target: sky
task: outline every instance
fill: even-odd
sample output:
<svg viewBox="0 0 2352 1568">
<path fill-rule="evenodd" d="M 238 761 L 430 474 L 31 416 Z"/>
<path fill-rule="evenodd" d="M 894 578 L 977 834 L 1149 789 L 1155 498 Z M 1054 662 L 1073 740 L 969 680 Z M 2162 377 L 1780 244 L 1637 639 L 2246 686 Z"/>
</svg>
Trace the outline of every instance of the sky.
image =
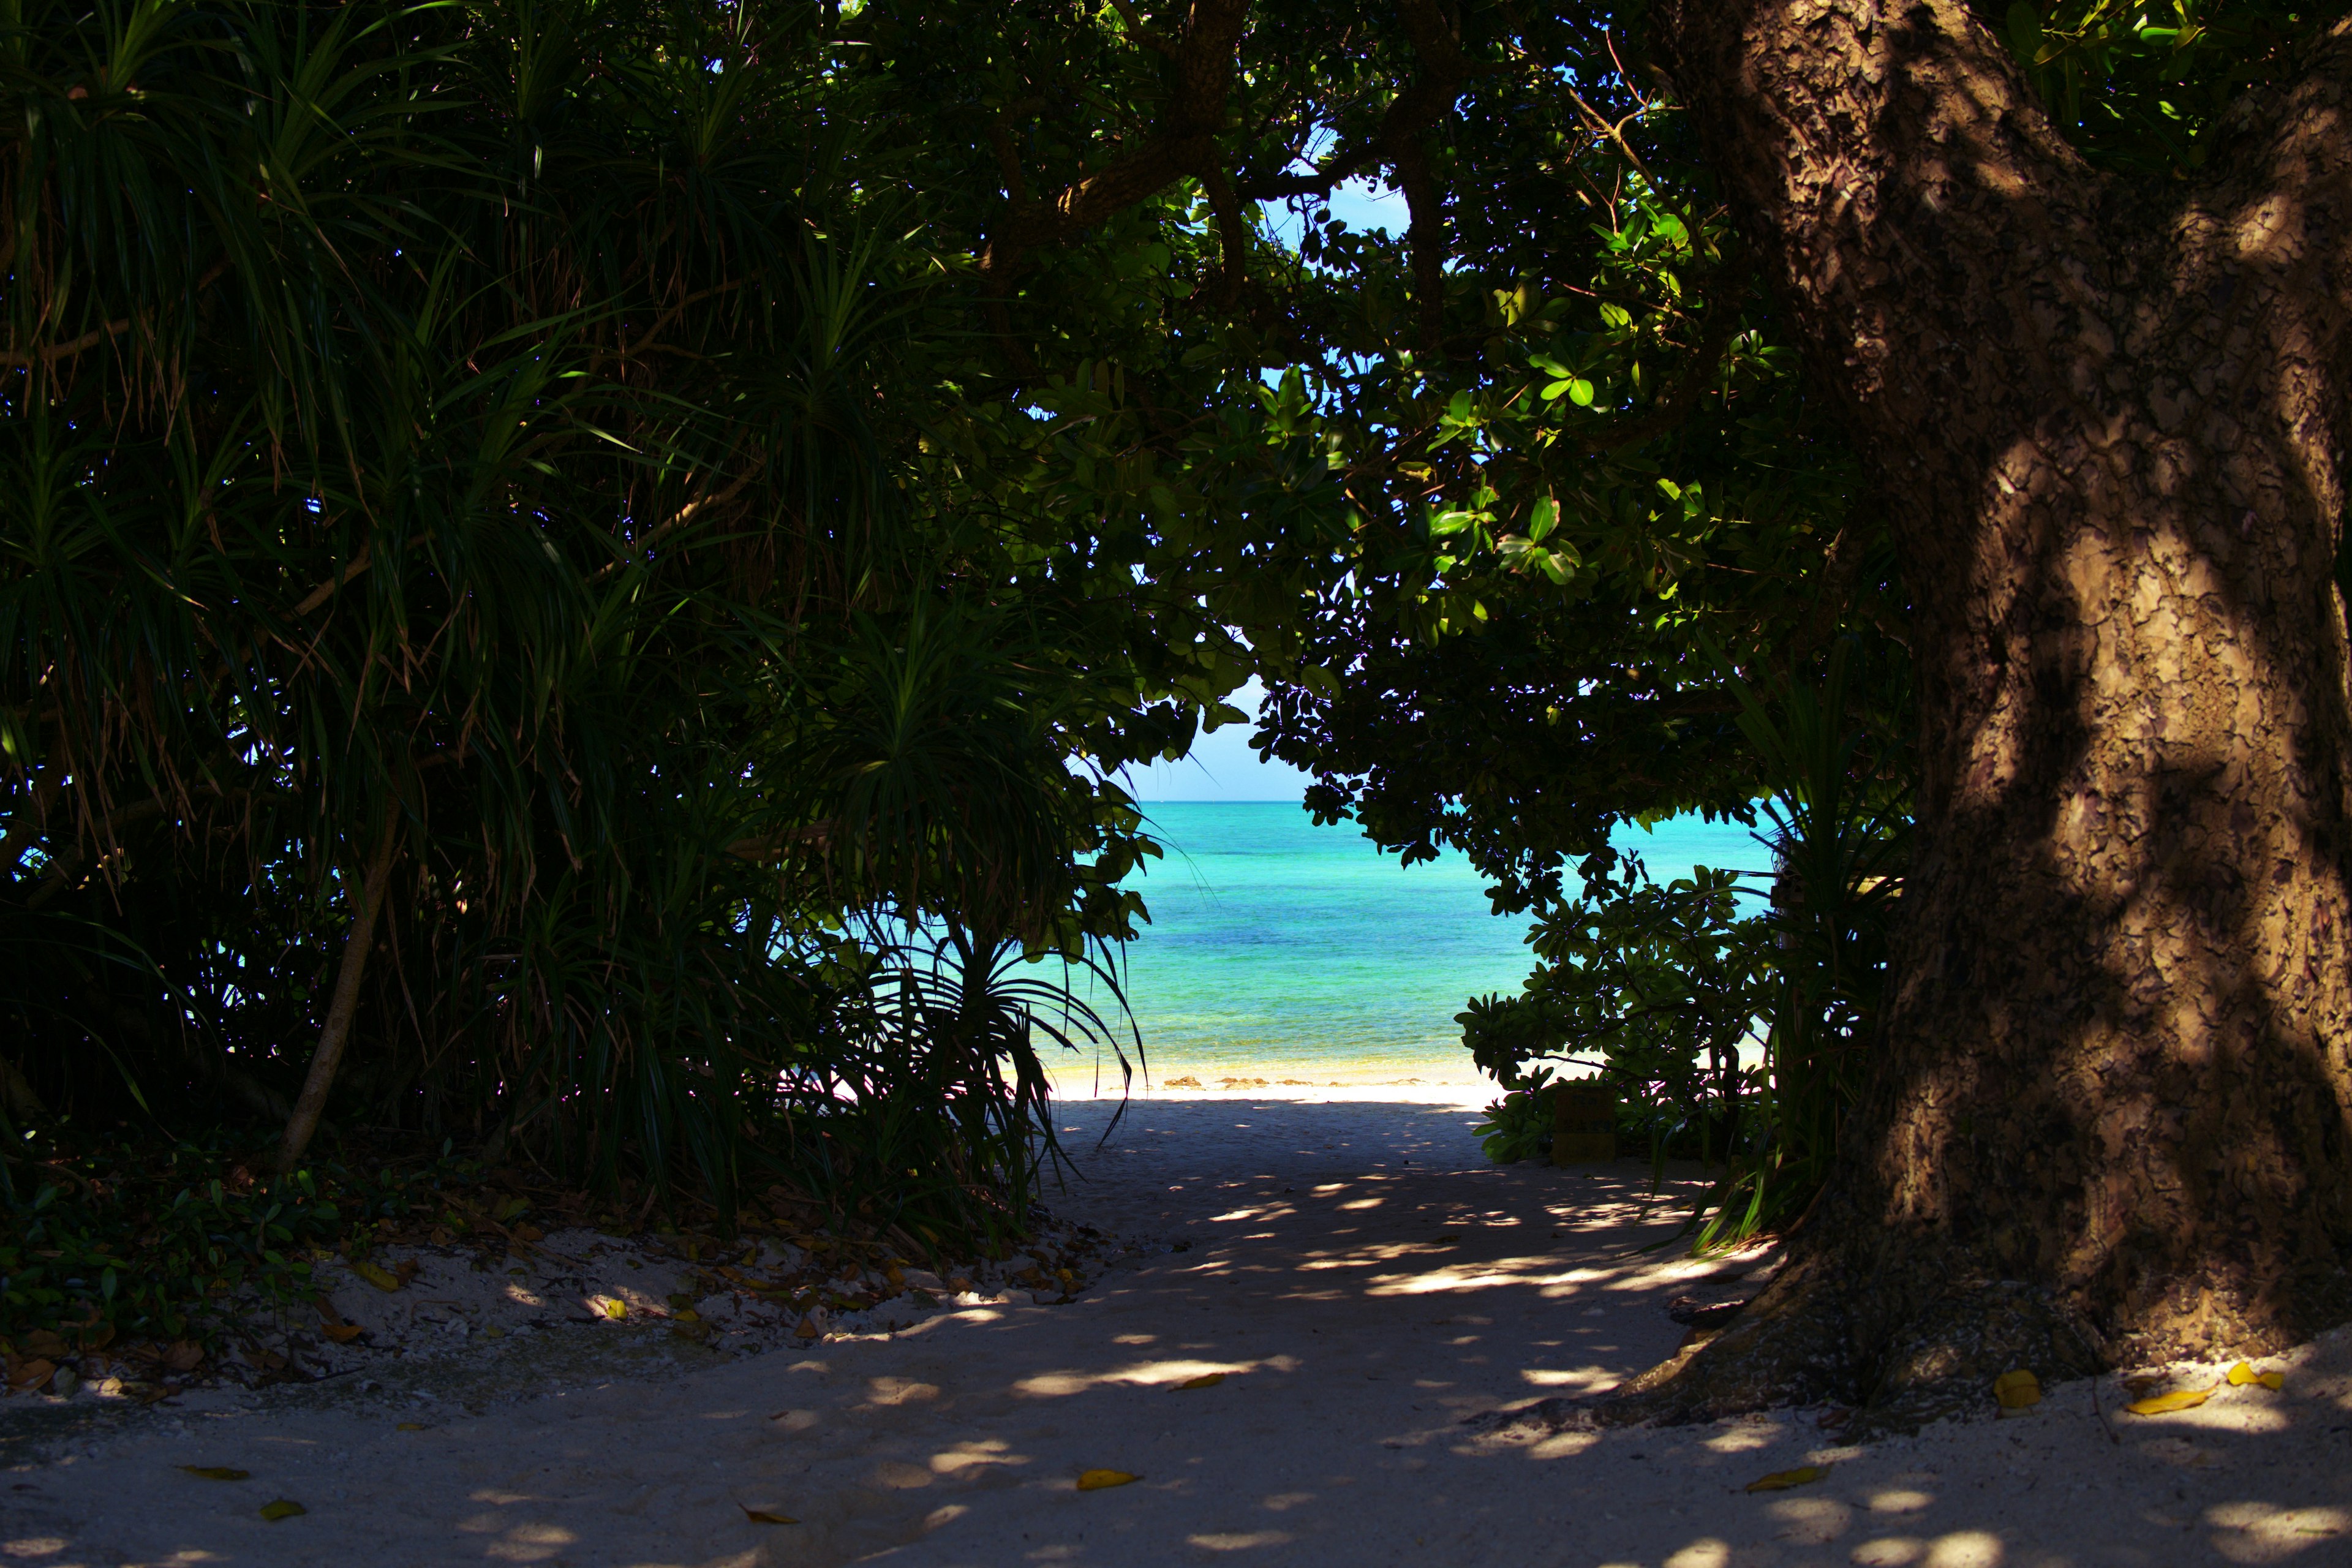
<svg viewBox="0 0 2352 1568">
<path fill-rule="evenodd" d="M 1250 715 L 1253 721 L 1226 724 L 1212 734 L 1198 735 L 1188 756 L 1176 763 L 1159 763 L 1129 770 L 1127 788 L 1140 802 L 1216 801 L 1300 801 L 1310 776 L 1284 763 L 1265 762 L 1248 746 L 1257 706 L 1264 695 L 1261 684 L 1255 679 L 1228 700 Z"/>
<path fill-rule="evenodd" d="M 1411 226 L 1409 205 L 1400 191 L 1365 177 L 1348 180 L 1333 190 L 1328 204 L 1334 216 L 1360 233 L 1385 227 L 1391 235 L 1402 236 Z M 1300 220 L 1285 202 L 1269 202 L 1263 205 L 1267 222 L 1286 242 L 1296 246 L 1300 235 Z"/>
</svg>

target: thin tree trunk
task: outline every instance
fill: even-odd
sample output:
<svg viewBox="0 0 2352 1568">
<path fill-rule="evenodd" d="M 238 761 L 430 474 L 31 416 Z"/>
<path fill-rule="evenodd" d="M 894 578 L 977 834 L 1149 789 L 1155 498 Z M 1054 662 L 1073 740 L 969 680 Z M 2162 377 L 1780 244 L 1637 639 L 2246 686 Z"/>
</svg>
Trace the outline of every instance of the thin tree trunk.
<svg viewBox="0 0 2352 1568">
<path fill-rule="evenodd" d="M 2352 23 L 2336 27 L 2295 86 L 2240 110 L 2199 180 L 2138 188 L 2090 171 L 2051 129 L 1999 45 L 1953 0 L 1666 0 L 1653 41 L 1825 388 L 1836 396 L 1889 507 L 1912 600 L 1922 729 L 1918 819 L 1872 1086 L 1849 1119 L 1832 1185 L 1792 1239 L 1790 1263 L 1736 1324 L 1703 1351 L 1645 1375 L 1615 1410 L 1623 1418 L 1702 1418 L 1769 1402 L 1842 1398 L 1890 1427 L 1990 1404 L 1990 1378 L 2020 1364 L 2051 1377 L 2173 1356 L 2277 1349 L 2352 1315 L 2352 973 L 2346 616 L 2333 581 L 2343 512 L 2352 235 Z"/>
<path fill-rule="evenodd" d="M 320 1121 L 352 1023 L 377 921 L 384 900 L 398 839 L 397 810 L 389 812 L 379 847 L 367 871 L 341 957 L 329 1008 L 306 1079 L 285 1129 L 278 1163 L 281 1172 L 290 1172 L 301 1158 Z"/>
</svg>

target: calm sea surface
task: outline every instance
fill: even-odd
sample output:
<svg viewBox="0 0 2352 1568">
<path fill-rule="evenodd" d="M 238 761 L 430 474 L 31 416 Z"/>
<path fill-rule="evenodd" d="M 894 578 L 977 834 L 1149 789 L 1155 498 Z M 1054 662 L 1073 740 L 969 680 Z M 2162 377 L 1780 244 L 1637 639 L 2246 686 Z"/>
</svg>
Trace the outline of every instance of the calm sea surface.
<svg viewBox="0 0 2352 1568">
<path fill-rule="evenodd" d="M 1467 1076 L 1470 1065 L 1453 1018 L 1473 994 L 1517 992 L 1531 966 L 1525 918 L 1492 916 L 1482 882 L 1459 853 L 1407 868 L 1378 850 L 1351 825 L 1317 827 L 1297 805 L 1284 803 L 1157 803 L 1146 806 L 1170 852 L 1136 879 L 1150 908 L 1151 924 L 1127 954 L 1127 990 L 1156 1083 L 1188 1073 L 1213 1086 L 1217 1076 L 1286 1077 L 1319 1085 Z M 1622 835 L 1621 846 L 1640 850 L 1659 880 L 1686 874 L 1692 863 L 1759 868 L 1769 858 L 1744 826 L 1689 819 Z"/>
</svg>

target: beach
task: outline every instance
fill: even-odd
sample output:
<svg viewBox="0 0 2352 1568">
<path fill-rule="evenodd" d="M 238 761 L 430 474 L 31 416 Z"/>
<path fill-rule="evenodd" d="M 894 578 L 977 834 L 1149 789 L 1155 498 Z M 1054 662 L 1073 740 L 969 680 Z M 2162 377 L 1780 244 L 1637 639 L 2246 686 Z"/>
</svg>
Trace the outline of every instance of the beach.
<svg viewBox="0 0 2352 1568">
<path fill-rule="evenodd" d="M 911 1315 L 898 1326 L 735 1356 L 629 1323 L 578 1328 L 494 1378 L 467 1377 L 462 1354 L 360 1383 L 201 1391 L 150 1410 L 21 1396 L 0 1404 L 6 1465 L 0 1562 L 47 1564 L 572 1564 L 1455 1563 L 1486 1560 L 1632 1568 L 1787 1568 L 1813 1564 L 1990 1568 L 2345 1561 L 2352 1549 L 2352 1347 L 2340 1333 L 2261 1365 L 2284 1373 L 2282 1389 L 2226 1387 L 2200 1408 L 2136 1418 L 2117 1378 L 2054 1386 L 2033 1409 L 1853 1447 L 1801 1410 L 1676 1429 L 1579 1430 L 1564 1410 L 1671 1354 L 1685 1335 L 1668 1303 L 1738 1300 L 1769 1275 L 1769 1251 L 1696 1260 L 1674 1245 L 1675 1211 L 1699 1173 L 1677 1168 L 1656 1196 L 1641 1163 L 1565 1170 L 1482 1162 L 1468 1098 L 1202 1098 L 1132 1103 L 1098 1149 L 1113 1104 L 1065 1101 L 1055 1122 L 1079 1172 L 1050 1198 L 1060 1222 L 1094 1226 L 1110 1263 L 1070 1300 L 1021 1290 Z M 1812 1465 L 1822 1477 L 1783 1491 L 1750 1492 L 1751 1482 Z M 1134 1479 L 1082 1491 L 1081 1477 L 1107 1469 Z M 270 1522 L 261 1510 L 282 1500 L 305 1511 Z M 2187 1385 L 2219 1378 L 2210 1368 L 2173 1370 Z M 182 1467 L 246 1472 L 220 1481 Z"/>
</svg>

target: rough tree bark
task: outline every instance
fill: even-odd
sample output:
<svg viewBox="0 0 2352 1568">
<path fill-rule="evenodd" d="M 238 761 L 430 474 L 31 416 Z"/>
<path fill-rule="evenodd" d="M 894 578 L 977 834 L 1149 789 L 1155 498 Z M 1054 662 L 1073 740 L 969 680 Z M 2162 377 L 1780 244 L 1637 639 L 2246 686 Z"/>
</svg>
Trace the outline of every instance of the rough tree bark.
<svg viewBox="0 0 2352 1568">
<path fill-rule="evenodd" d="M 1763 1404 L 1829 1398 L 1863 1404 L 1865 1424 L 1899 1427 L 1990 1399 L 1990 1378 L 2021 1363 L 2051 1376 L 2175 1356 L 2274 1350 L 2352 1315 L 2352 923 L 2347 921 L 2347 623 L 2333 581 L 2344 510 L 2352 227 L 2352 22 L 2322 37 L 2293 86 L 2231 111 L 2227 142 L 2196 181 L 2146 188 L 2092 172 L 2051 129 L 2000 47 L 1953 0 L 1663 0 L 1652 44 L 1810 356 L 1889 499 L 1912 599 L 1922 727 L 1918 825 L 1876 1078 L 1850 1121 L 1838 1178 L 1792 1238 L 1790 1264 L 1731 1328 L 1696 1353 L 1653 1371 L 1612 1408 L 1617 1418 L 1699 1419 Z"/>
</svg>

